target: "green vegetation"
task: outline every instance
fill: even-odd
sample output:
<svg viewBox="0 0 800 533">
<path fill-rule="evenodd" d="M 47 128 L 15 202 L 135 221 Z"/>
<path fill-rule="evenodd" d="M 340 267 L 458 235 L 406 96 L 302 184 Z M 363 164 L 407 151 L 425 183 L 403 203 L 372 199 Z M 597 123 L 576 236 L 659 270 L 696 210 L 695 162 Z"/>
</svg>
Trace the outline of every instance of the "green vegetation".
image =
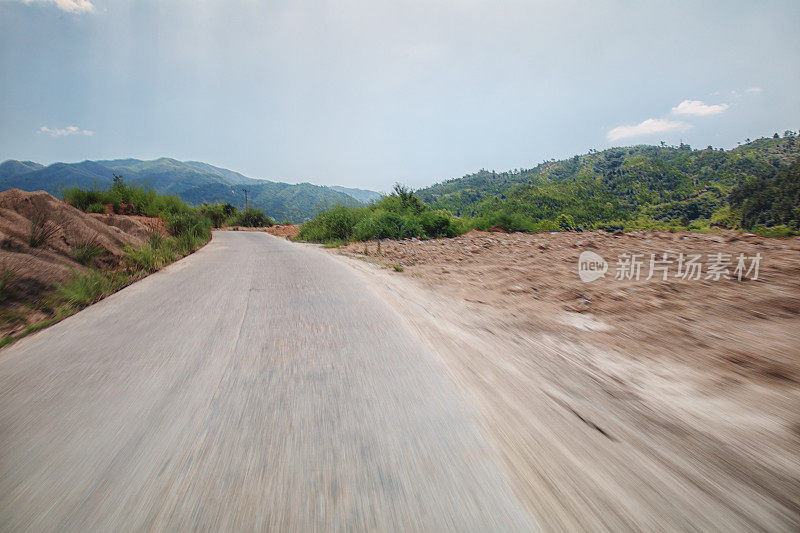
<svg viewBox="0 0 800 533">
<path fill-rule="evenodd" d="M 299 239 L 328 243 L 366 240 L 375 238 L 450 237 L 472 228 L 487 230 L 494 227 L 527 232 L 594 229 L 653 229 L 714 231 L 718 228 L 742 229 L 772 236 L 800 234 L 800 143 L 795 132 L 788 131 L 782 136 L 759 139 L 729 151 L 709 147 L 698 151 L 683 143 L 678 146 L 638 146 L 595 151 L 560 161 L 546 161 L 533 168 L 498 173 L 485 170 L 413 192 L 398 185 L 392 195 L 369 207 L 333 207 L 302 226 Z"/>
<path fill-rule="evenodd" d="M 729 151 L 711 148 L 696 150 L 685 144 L 678 146 L 640 146 L 594 151 L 562 161 L 546 161 L 534 168 L 497 173 L 486 170 L 417 191 L 417 195 L 433 209 L 447 210 L 460 217 L 464 226 L 486 229 L 496 225 L 511 230 L 533 231 L 613 227 L 629 229 L 686 229 L 708 231 L 720 227 L 748 230 L 771 235 L 789 235 L 800 231 L 800 181 L 797 162 L 800 155 L 800 143 L 795 132 L 788 131 L 782 136 L 755 140 Z"/>
<path fill-rule="evenodd" d="M 381 196 L 373 191 L 319 186 L 308 183 L 290 184 L 250 178 L 235 172 L 199 162 L 178 161 L 166 157 L 151 161 L 129 159 L 106 161 L 85 161 L 78 163 L 55 163 L 46 167 L 32 162 L 8 161 L 0 164 L 0 190 L 15 188 L 31 191 L 43 189 L 57 197 L 64 188 L 76 188 L 97 199 L 81 206 L 82 210 L 102 214 L 106 202 L 93 195 L 94 190 L 107 189 L 114 185 L 112 174 L 124 174 L 130 184 L 137 184 L 160 195 L 168 195 L 194 206 L 229 203 L 240 208 L 245 206 L 244 188 L 248 191 L 249 206 L 256 208 L 276 220 L 288 220 L 299 223 L 321 211 L 339 204 L 353 206 L 371 202 Z"/>
<path fill-rule="evenodd" d="M 72 277 L 64 283 L 56 285 L 54 293 L 54 302 L 59 310 L 63 312 L 75 309 L 79 309 L 94 302 L 126 285 L 130 278 L 123 273 L 117 273 L 105 272 L 98 269 L 90 269 L 84 273 L 72 272 Z"/>
<path fill-rule="evenodd" d="M 398 239 L 410 237 L 452 237 L 463 231 L 462 225 L 451 213 L 441 210 L 433 210 L 424 204 L 410 189 L 398 184 L 394 189 L 393 194 L 385 197 L 378 203 L 364 207 L 337 206 L 321 213 L 314 219 L 305 223 L 301 228 L 298 238 L 306 241 L 326 243 L 369 240 L 376 238 L 387 238 Z"/>
<path fill-rule="evenodd" d="M 751 228 L 770 227 L 781 233 L 800 230 L 800 157 L 787 167 L 782 167 L 773 174 L 766 173 L 748 177 L 735 186 L 731 191 L 728 198 L 731 205 L 741 213 L 741 223 L 743 227 Z"/>
<path fill-rule="evenodd" d="M 108 190 L 92 190 L 70 189 L 63 192 L 64 199 L 79 209 L 92 211 L 93 206 L 111 205 L 114 212 L 159 217 L 163 219 L 170 235 L 165 237 L 157 233 L 151 235 L 149 242 L 137 247 L 128 244 L 124 248 L 124 258 L 125 270 L 105 270 L 93 267 L 82 273 L 73 272 L 72 277 L 64 283 L 57 285 L 48 303 L 62 315 L 77 310 L 190 253 L 210 240 L 212 218 L 209 213 L 226 212 L 231 218 L 240 214 L 231 206 L 205 206 L 201 208 L 190 207 L 175 197 L 158 195 L 154 191 L 126 185 L 121 175 L 114 175 L 113 185 Z M 72 254 L 79 263 L 89 266 L 93 265 L 95 259 L 103 254 L 104 250 L 95 243 L 82 243 L 72 248 Z M 250 220 L 258 221 L 259 211 L 251 210 L 246 213 Z"/>
<path fill-rule="evenodd" d="M 95 259 L 101 256 L 105 253 L 105 250 L 94 242 L 83 242 L 71 248 L 72 254 L 78 263 L 89 266 L 94 263 Z"/>
</svg>

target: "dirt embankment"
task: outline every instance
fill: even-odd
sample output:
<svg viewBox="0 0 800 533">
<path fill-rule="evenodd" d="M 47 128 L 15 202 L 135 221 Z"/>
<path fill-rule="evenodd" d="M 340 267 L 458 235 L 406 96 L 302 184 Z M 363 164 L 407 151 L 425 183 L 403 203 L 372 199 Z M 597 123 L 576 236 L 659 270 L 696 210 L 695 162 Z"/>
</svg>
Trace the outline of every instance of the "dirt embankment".
<svg viewBox="0 0 800 533">
<path fill-rule="evenodd" d="M 626 529 L 755 529 L 788 530 L 800 527 L 800 266 L 800 239 L 768 238 L 731 232 L 710 234 L 674 232 L 504 234 L 473 231 L 453 239 L 391 241 L 375 242 L 347 244 L 339 251 L 386 267 L 378 270 L 362 262 L 352 263 L 368 277 L 381 279 L 387 297 L 407 309 L 406 317 L 443 357 L 455 380 L 472 396 L 503 453 L 521 494 L 547 530 Z M 587 250 L 603 257 L 609 266 L 604 277 L 585 283 L 578 275 L 579 256 Z M 700 279 L 677 277 L 679 257 L 701 256 Z M 756 254 L 760 254 L 758 276 L 751 269 L 740 282 L 735 271 L 740 253 L 749 269 Z M 638 280 L 623 266 L 633 253 L 643 262 Z M 713 272 L 718 253 L 731 262 L 717 280 Z M 664 253 L 672 263 L 658 264 L 650 277 L 650 257 L 662 261 Z"/>
<path fill-rule="evenodd" d="M 255 231 L 264 232 L 276 236 L 291 239 L 297 237 L 300 227 L 299 225 L 291 224 L 273 224 L 272 226 L 255 228 L 254 227 L 232 226 L 226 226 L 215 229 L 219 231 Z"/>
<path fill-rule="evenodd" d="M 63 282 L 75 272 L 83 272 L 89 265 L 112 269 L 121 265 L 124 244 L 141 245 L 154 233 L 167 234 L 163 221 L 147 217 L 106 214 L 87 214 L 43 191 L 29 192 L 13 189 L 0 193 L 0 261 L 4 282 L 0 304 L 0 336 L 16 334 L 31 323 L 39 321 L 41 312 L 35 309 L 32 303 L 58 283 Z M 88 248 L 98 249 L 95 253 L 80 255 Z"/>
</svg>

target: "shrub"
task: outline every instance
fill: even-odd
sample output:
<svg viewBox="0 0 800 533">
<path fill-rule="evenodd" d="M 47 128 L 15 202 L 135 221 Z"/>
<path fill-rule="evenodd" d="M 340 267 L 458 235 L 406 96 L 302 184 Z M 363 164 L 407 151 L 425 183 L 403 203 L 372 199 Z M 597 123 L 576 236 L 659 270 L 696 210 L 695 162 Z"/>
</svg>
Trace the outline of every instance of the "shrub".
<svg viewBox="0 0 800 533">
<path fill-rule="evenodd" d="M 453 219 L 451 215 L 445 211 L 426 211 L 421 214 L 420 221 L 425 235 L 429 237 L 453 237 L 461 232 L 461 228 L 459 223 Z"/>
<path fill-rule="evenodd" d="M 239 213 L 234 216 L 234 224 L 236 225 L 248 227 L 266 227 L 271 226 L 275 223 L 263 214 L 260 210 L 252 208 Z"/>
<path fill-rule="evenodd" d="M 576 227 L 575 221 L 570 215 L 562 213 L 563 214 L 559 214 L 556 220 L 556 223 L 560 229 L 569 231 Z"/>
<path fill-rule="evenodd" d="M 398 239 L 409 237 L 424 236 L 424 230 L 418 218 L 413 216 L 400 214 L 395 212 L 378 210 L 370 216 L 361 220 L 354 228 L 351 237 L 355 240 L 363 241 L 376 238 L 379 239 L 385 238 Z"/>
<path fill-rule="evenodd" d="M 204 205 L 200 208 L 200 212 L 211 220 L 212 226 L 216 228 L 223 226 L 226 220 L 231 215 L 227 215 L 223 205 Z"/>
<path fill-rule="evenodd" d="M 69 203 L 78 209 L 85 211 L 89 208 L 90 205 L 101 205 L 105 198 L 105 195 L 104 191 L 75 189 L 67 189 L 63 194 L 63 200 Z"/>
<path fill-rule="evenodd" d="M 337 206 L 320 214 L 312 220 L 307 222 L 301 227 L 298 237 L 301 239 L 314 242 L 326 242 L 334 240 L 348 240 L 352 234 L 355 227 L 367 214 L 367 210 L 363 208 L 355 208 L 343 206 Z"/>
<path fill-rule="evenodd" d="M 86 212 L 91 213 L 105 213 L 105 208 L 104 204 L 100 203 L 93 203 L 89 205 L 88 205 L 86 209 Z"/>
</svg>

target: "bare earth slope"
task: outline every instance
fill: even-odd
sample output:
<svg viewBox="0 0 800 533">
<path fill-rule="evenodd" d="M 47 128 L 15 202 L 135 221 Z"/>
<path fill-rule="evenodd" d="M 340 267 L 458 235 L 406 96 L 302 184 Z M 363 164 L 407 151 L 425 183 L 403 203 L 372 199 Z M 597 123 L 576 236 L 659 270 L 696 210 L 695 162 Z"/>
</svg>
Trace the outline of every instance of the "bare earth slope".
<svg viewBox="0 0 800 533">
<path fill-rule="evenodd" d="M 354 243 L 342 248 L 347 255 L 367 258 L 370 262 L 342 259 L 372 282 L 382 297 L 391 301 L 444 359 L 452 376 L 483 413 L 484 428 L 500 444 L 519 493 L 546 530 L 797 530 L 800 520 L 800 239 L 765 239 L 736 233 L 706 234 L 676 232 L 516 234 L 473 232 L 451 240 L 383 242 L 378 256 L 376 242 Z M 646 266 L 640 280 L 616 280 L 613 263 L 605 278 L 584 284 L 577 275 L 578 256 L 589 249 L 610 261 L 623 253 L 717 253 L 762 255 L 758 281 L 647 279 Z M 402 273 L 380 265 L 402 265 Z"/>
<path fill-rule="evenodd" d="M 75 272 L 83 272 L 86 266 L 78 262 L 75 255 L 76 247 L 90 245 L 102 249 L 102 254 L 94 261 L 100 266 L 114 268 L 121 263 L 124 244 L 140 245 L 153 233 L 167 233 L 162 220 L 155 218 L 106 214 L 87 214 L 43 191 L 29 192 L 13 189 L 0 193 L 0 267 L 10 280 L 0 299 L 0 335 L 15 334 L 40 318 L 39 313 L 29 306 L 56 283 L 63 282 Z M 41 242 L 31 247 L 32 236 L 39 236 Z"/>
</svg>

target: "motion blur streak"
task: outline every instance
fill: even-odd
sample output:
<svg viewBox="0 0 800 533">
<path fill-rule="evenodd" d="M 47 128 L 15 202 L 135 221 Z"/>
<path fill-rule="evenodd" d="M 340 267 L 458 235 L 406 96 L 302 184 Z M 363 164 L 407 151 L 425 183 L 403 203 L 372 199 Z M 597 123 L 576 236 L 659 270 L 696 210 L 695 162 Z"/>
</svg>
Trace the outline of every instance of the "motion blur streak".
<svg viewBox="0 0 800 533">
<path fill-rule="evenodd" d="M 535 527 L 510 490 L 495 451 L 479 435 L 473 413 L 444 376 L 438 360 L 412 335 L 402 321 L 344 266 L 324 254 L 259 233 L 217 232 L 206 248 L 37 335 L 24 339 L 0 354 L 0 530 L 317 530 L 322 529 L 529 530 Z"/>
</svg>

